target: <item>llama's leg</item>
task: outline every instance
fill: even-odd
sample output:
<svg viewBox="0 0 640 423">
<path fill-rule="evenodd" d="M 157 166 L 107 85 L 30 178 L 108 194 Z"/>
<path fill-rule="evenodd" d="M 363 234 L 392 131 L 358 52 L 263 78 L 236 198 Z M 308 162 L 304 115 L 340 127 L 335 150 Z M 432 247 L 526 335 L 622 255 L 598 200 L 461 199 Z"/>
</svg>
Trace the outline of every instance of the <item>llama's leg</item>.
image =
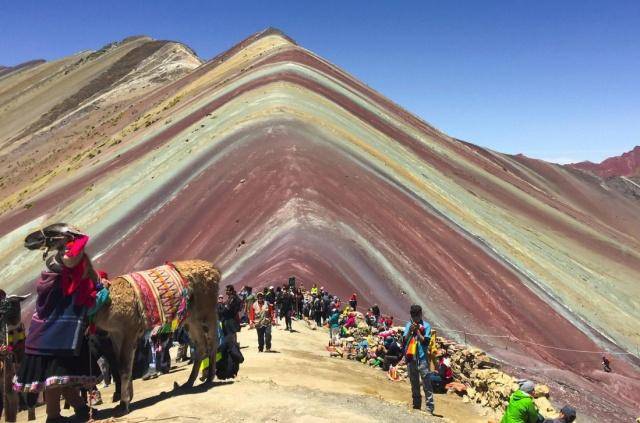
<svg viewBox="0 0 640 423">
<path fill-rule="evenodd" d="M 114 374 L 113 378 L 114 386 L 114 391 L 112 399 L 112 402 L 117 402 L 121 400 L 122 384 L 121 374 L 120 369 L 120 358 L 122 354 L 122 346 L 123 340 L 122 336 L 118 335 L 114 333 L 110 333 L 110 337 L 112 346 L 111 357 L 113 361 L 109 363 L 110 369 Z"/>
<path fill-rule="evenodd" d="M 193 366 L 189 377 L 186 383 L 181 388 L 189 388 L 193 386 L 197 377 L 203 358 L 207 356 L 207 345 L 204 332 L 201 326 L 198 323 L 190 325 L 189 336 L 195 346 L 195 353 L 193 359 Z"/>
<path fill-rule="evenodd" d="M 217 319 L 215 314 L 208 317 L 205 329 L 206 329 L 206 334 L 207 346 L 209 354 L 209 364 L 206 381 L 208 382 L 212 382 L 214 378 L 216 369 L 216 355 L 218 346 L 218 342 Z"/>
<path fill-rule="evenodd" d="M 133 341 L 128 339 L 123 342 L 119 357 L 120 374 L 121 380 L 121 397 L 120 404 L 124 413 L 129 413 L 129 406 L 133 396 L 133 391 L 132 374 L 135 351 L 135 338 Z"/>
<path fill-rule="evenodd" d="M 35 393 L 21 393 L 20 395 L 25 405 L 26 403 L 28 414 L 28 421 L 36 420 L 36 416 L 35 407 L 38 401 L 39 394 Z"/>
<path fill-rule="evenodd" d="M 18 394 L 11 389 L 13 377 L 15 373 L 15 365 L 12 358 L 10 358 L 5 360 L 4 377 L 5 397 L 3 403 L 5 410 L 5 422 L 15 422 L 17 418 L 19 403 Z"/>
</svg>

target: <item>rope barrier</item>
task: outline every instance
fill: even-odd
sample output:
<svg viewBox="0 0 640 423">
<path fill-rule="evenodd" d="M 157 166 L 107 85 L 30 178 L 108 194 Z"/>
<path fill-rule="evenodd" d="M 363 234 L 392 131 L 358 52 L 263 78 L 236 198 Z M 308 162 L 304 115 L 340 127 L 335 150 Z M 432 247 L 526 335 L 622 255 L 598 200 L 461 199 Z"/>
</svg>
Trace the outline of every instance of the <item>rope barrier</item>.
<svg viewBox="0 0 640 423">
<path fill-rule="evenodd" d="M 622 355 L 637 356 L 630 352 L 593 351 L 565 348 L 555 346 L 547 345 L 521 339 L 511 335 L 500 335 L 486 334 L 470 333 L 463 330 L 460 330 L 449 328 L 433 326 L 433 329 L 444 332 L 450 332 L 461 333 L 465 335 L 465 340 L 467 336 L 470 336 L 492 338 L 506 338 L 511 341 L 529 344 L 544 348 L 577 353 L 592 354 L 617 355 Z M 393 319 L 405 323 L 410 323 L 410 321 L 399 319 Z"/>
</svg>

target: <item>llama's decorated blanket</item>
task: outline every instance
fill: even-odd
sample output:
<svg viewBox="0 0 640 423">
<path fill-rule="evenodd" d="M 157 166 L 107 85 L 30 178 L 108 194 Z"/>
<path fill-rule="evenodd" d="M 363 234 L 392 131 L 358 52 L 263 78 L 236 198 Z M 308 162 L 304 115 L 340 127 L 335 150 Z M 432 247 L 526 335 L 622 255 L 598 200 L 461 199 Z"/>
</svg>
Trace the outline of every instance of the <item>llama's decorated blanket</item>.
<svg viewBox="0 0 640 423">
<path fill-rule="evenodd" d="M 147 328 L 152 330 L 152 334 L 163 333 L 172 331 L 181 323 L 186 314 L 187 282 L 170 263 L 153 269 L 128 274 L 121 277 L 130 283 L 135 290 L 138 304 L 144 316 Z"/>
</svg>

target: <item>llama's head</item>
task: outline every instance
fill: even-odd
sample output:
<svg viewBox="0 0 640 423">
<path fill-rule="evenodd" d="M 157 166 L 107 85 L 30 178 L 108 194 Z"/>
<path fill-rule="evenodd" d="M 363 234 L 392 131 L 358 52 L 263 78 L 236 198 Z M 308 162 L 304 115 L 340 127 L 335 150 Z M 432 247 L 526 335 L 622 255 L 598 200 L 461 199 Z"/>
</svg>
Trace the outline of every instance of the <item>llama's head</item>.
<svg viewBox="0 0 640 423">
<path fill-rule="evenodd" d="M 39 230 L 33 232 L 26 237 L 24 245 L 27 249 L 34 250 L 42 249 L 46 251 L 43 257 L 46 257 L 48 250 L 63 250 L 66 244 L 76 238 L 84 235 L 82 232 L 72 226 L 65 223 L 56 223 Z"/>
<path fill-rule="evenodd" d="M 21 302 L 28 298 L 29 294 L 21 296 L 13 295 L 0 299 L 0 324 L 10 326 L 17 326 L 21 321 Z"/>
</svg>

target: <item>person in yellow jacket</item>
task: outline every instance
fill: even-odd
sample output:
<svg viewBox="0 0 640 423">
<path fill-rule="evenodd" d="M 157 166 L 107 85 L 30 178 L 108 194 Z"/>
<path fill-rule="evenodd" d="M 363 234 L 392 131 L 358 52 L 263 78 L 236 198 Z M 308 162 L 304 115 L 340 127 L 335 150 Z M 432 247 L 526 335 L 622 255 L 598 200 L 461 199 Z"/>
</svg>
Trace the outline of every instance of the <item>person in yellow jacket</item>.
<svg viewBox="0 0 640 423">
<path fill-rule="evenodd" d="M 430 342 L 428 348 L 428 357 L 430 365 L 430 370 L 437 371 L 438 367 L 438 349 L 436 341 L 436 330 L 431 328 L 431 333 Z"/>
</svg>

